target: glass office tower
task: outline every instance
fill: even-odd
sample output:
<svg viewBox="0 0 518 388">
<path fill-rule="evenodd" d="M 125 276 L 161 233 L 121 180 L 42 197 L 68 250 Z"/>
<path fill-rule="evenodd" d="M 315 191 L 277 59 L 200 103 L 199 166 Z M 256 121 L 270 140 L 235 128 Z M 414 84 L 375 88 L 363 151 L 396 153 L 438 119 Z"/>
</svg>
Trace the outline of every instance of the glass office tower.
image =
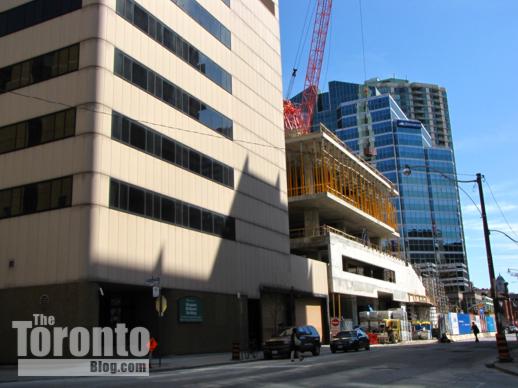
<svg viewBox="0 0 518 388">
<path fill-rule="evenodd" d="M 321 103 L 317 118 L 324 122 L 354 151 L 369 161 L 389 179 L 396 184 L 400 193 L 397 203 L 399 228 L 401 236 L 401 248 L 406 259 L 424 274 L 440 277 L 452 307 L 461 305 L 462 293 L 469 285 L 469 276 L 465 251 L 459 200 L 458 195 L 453 151 L 448 148 L 433 146 L 430 134 L 420 121 L 408 119 L 404 113 L 390 94 L 381 94 L 375 88 L 358 85 L 354 92 L 353 84 L 341 83 L 331 83 L 329 92 L 320 95 L 325 102 Z M 339 95 L 344 90 L 350 90 L 341 103 L 331 97 Z M 411 174 L 406 176 L 404 169 L 408 165 L 411 169 Z M 334 107 L 334 124 L 332 112 Z"/>
</svg>

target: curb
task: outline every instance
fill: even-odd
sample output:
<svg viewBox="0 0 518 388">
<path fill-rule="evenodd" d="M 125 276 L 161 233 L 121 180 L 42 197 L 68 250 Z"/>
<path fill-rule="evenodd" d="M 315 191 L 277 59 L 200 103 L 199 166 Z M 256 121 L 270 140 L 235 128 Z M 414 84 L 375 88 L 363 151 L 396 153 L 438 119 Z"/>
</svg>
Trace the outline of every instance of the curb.
<svg viewBox="0 0 518 388">
<path fill-rule="evenodd" d="M 501 366 L 500 363 L 496 362 L 485 365 L 487 366 L 487 367 L 496 369 L 500 371 L 511 375 L 518 376 L 518 368 L 517 371 L 510 370 Z"/>
<path fill-rule="evenodd" d="M 255 359 L 251 360 L 229 361 L 224 362 L 220 362 L 216 363 L 184 366 L 168 367 L 162 367 L 150 368 L 150 373 L 166 372 L 180 370 L 185 370 L 211 367 L 227 365 L 234 365 L 253 362 L 264 361 L 263 359 Z"/>
</svg>

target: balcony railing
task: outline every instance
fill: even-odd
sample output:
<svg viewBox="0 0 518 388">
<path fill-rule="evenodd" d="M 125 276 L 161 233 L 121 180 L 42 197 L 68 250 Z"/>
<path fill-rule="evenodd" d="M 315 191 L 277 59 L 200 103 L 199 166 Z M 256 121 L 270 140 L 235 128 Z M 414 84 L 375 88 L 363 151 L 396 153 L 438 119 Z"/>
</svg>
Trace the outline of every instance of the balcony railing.
<svg viewBox="0 0 518 388">
<path fill-rule="evenodd" d="M 382 247 L 376 244 L 373 244 L 358 237 L 349 234 L 342 230 L 326 225 L 322 225 L 318 227 L 310 229 L 300 228 L 294 229 L 290 229 L 290 239 L 304 238 L 325 237 L 329 236 L 331 232 L 347 239 L 355 242 L 369 249 L 381 254 L 388 255 L 401 261 L 401 253 L 399 250 L 399 246 L 395 246 L 396 250 L 392 250 L 389 245 Z"/>
</svg>

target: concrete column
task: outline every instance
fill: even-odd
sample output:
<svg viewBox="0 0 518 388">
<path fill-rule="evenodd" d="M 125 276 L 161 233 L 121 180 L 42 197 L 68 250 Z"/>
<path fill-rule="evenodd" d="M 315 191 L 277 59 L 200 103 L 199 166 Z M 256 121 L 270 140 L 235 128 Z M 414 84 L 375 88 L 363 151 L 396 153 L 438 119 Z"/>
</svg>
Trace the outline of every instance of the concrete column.
<svg viewBox="0 0 518 388">
<path fill-rule="evenodd" d="M 304 163 L 304 182 L 306 189 L 306 194 L 313 194 L 316 192 L 315 187 L 315 180 L 313 167 L 315 162 L 313 155 L 307 154 L 303 157 Z M 308 150 L 305 151 L 308 152 Z"/>
<path fill-rule="evenodd" d="M 305 231 L 304 233 L 305 237 L 312 236 L 316 234 L 317 229 L 320 225 L 319 218 L 319 214 L 318 209 L 314 208 L 309 208 L 311 209 L 304 209 L 304 227 Z"/>
<path fill-rule="evenodd" d="M 358 308 L 357 301 L 357 297 L 355 296 L 351 296 L 351 310 L 352 314 L 353 326 L 359 325 Z"/>
</svg>

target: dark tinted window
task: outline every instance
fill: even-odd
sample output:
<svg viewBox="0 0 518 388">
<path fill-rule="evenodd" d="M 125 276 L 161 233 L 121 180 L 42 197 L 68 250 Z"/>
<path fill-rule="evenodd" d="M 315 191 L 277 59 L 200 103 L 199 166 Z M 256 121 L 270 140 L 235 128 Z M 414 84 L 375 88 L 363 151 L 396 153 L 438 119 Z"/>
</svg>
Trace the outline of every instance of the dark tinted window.
<svg viewBox="0 0 518 388">
<path fill-rule="evenodd" d="M 145 68 L 134 62 L 132 64 L 133 68 L 132 69 L 132 82 L 137 85 L 143 88 L 143 89 L 147 89 L 147 72 Z"/>
<path fill-rule="evenodd" d="M 36 0 L 5 11 L 0 14 L 0 37 L 4 36 L 35 25 L 76 10 L 82 8 L 82 0 Z"/>
<path fill-rule="evenodd" d="M 144 214 L 145 204 L 144 192 L 141 190 L 136 189 L 130 186 L 129 191 L 129 211 L 134 212 L 140 214 Z"/>
<path fill-rule="evenodd" d="M 141 126 L 133 122 L 131 124 L 130 140 L 130 144 L 142 150 L 146 150 L 146 134 L 145 129 Z"/>
<path fill-rule="evenodd" d="M 194 229 L 200 230 L 201 228 L 201 212 L 200 208 L 192 207 L 193 206 L 189 207 L 189 226 Z"/>
<path fill-rule="evenodd" d="M 170 0 L 179 6 L 185 12 L 222 43 L 230 49 L 231 47 L 231 35 L 229 30 L 224 26 L 213 16 L 195 0 Z"/>
<path fill-rule="evenodd" d="M 162 214 L 161 216 L 164 221 L 172 223 L 175 223 L 175 202 L 169 199 L 163 198 L 161 199 L 162 207 Z"/>
<path fill-rule="evenodd" d="M 36 57 L 23 62 L 5 67 L 0 70 L 0 93 L 2 93 L 47 80 L 77 70 L 79 61 L 79 45 L 75 45 Z"/>
<path fill-rule="evenodd" d="M 172 163 L 175 163 L 175 146 L 174 142 L 171 141 L 164 138 L 162 138 L 162 158 Z"/>
<path fill-rule="evenodd" d="M 117 7 L 117 13 L 121 16 L 125 18 L 131 23 L 136 26 L 153 39 L 167 48 L 173 53 L 230 93 L 232 92 L 232 83 L 230 74 L 184 39 L 159 20 L 155 19 L 153 15 L 132 0 L 118 0 Z M 148 78 L 148 90 L 152 87 Z M 126 10 L 134 10 L 132 14 Z M 116 68 L 120 63 L 116 61 Z"/>
<path fill-rule="evenodd" d="M 74 135 L 75 131 L 75 120 L 76 110 L 73 108 L 67 110 L 35 118 L 22 122 L 5 126 L 0 128 L 0 154 L 18 150 L 62 139 Z"/>
<path fill-rule="evenodd" d="M 184 145 L 157 132 L 113 111 L 112 122 L 112 137 L 115 139 L 183 168 L 229 187 L 233 188 L 234 176 L 234 171 L 231 167 L 227 166 Z M 4 143 L 9 144 L 13 143 L 16 136 L 12 129 L 2 138 L 0 138 L 0 151 L 2 148 L 2 143 L 1 139 L 5 138 Z"/>
<path fill-rule="evenodd" d="M 44 211 L 62 208 L 71 206 L 72 200 L 72 177 L 65 177 L 8 189 L 0 190 L 0 219 L 29 214 Z"/>
<path fill-rule="evenodd" d="M 235 220 L 231 217 L 226 217 L 196 206 L 115 180 L 111 178 L 110 185 L 110 208 L 126 211 L 135 214 L 152 218 L 159 221 L 165 222 L 219 236 L 228 239 L 235 240 Z M 44 207 L 53 202 L 54 181 L 39 186 L 39 184 L 29 185 L 26 197 L 28 201 L 36 207 L 40 204 Z M 11 215 L 12 203 L 17 202 L 11 198 L 20 198 L 20 194 L 12 191 L 0 190 L 0 212 Z M 71 180 L 67 185 L 63 184 L 57 188 L 62 192 L 71 192 Z M 64 201 L 63 203 L 70 207 L 70 201 Z"/>
<path fill-rule="evenodd" d="M 147 33 L 148 31 L 148 15 L 146 11 L 142 8 L 137 5 L 134 5 L 134 21 L 133 19 L 134 24 L 142 30 Z"/>
</svg>

